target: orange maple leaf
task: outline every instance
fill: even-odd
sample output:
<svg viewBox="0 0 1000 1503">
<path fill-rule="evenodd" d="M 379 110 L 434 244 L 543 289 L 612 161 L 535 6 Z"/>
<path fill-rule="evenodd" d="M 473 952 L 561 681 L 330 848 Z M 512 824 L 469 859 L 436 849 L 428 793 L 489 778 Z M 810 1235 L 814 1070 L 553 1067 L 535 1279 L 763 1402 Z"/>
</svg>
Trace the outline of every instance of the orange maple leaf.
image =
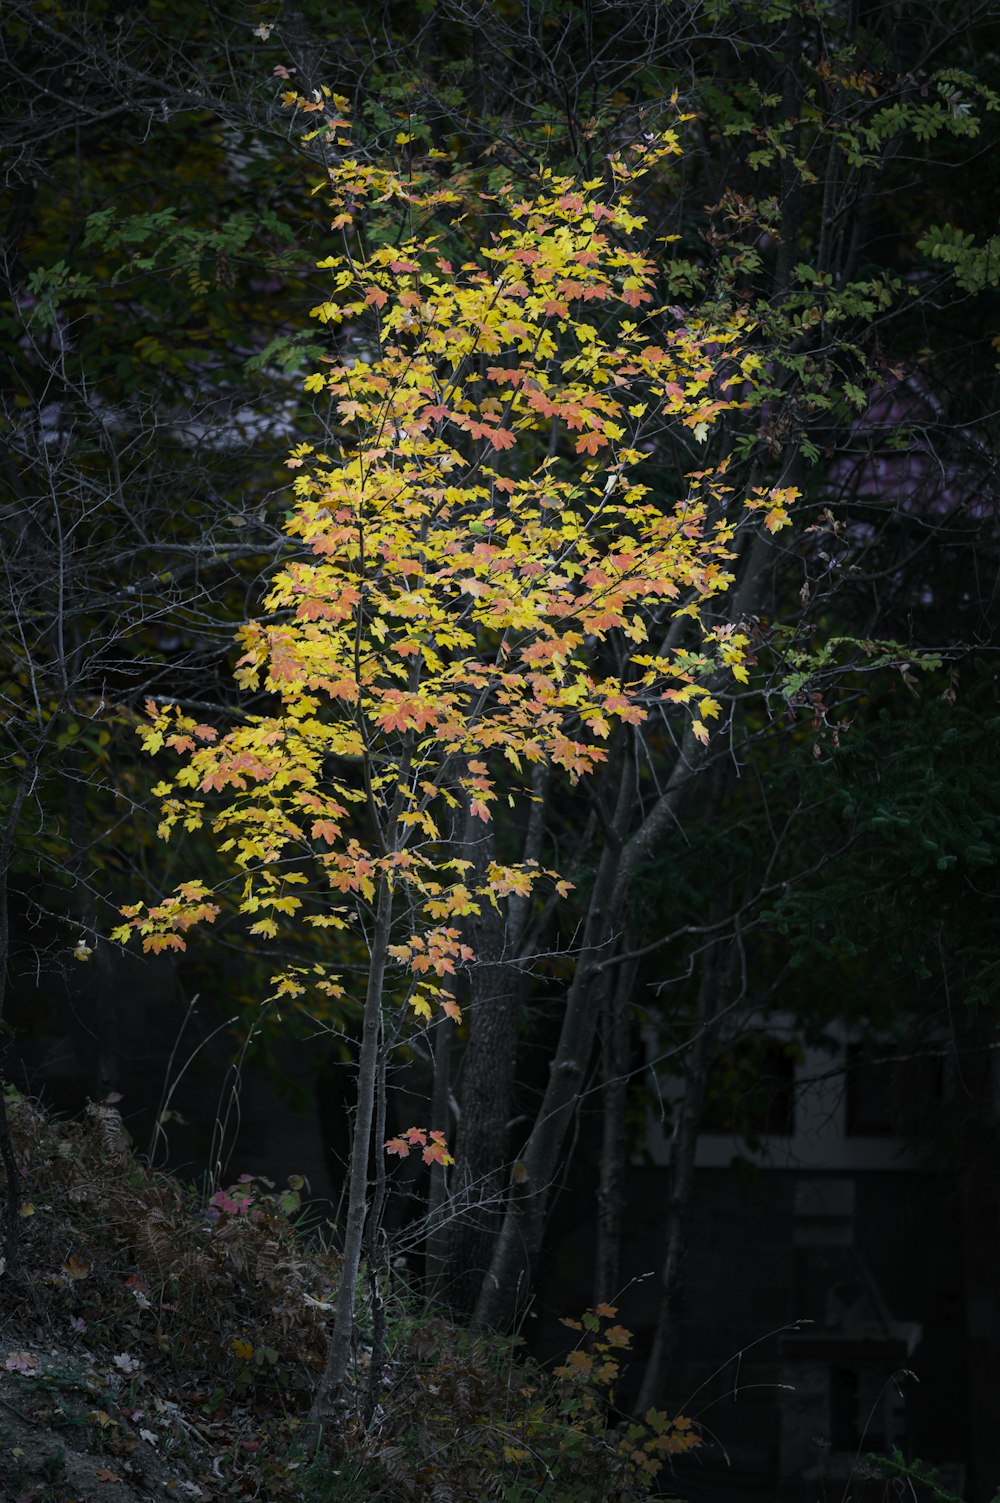
<svg viewBox="0 0 1000 1503">
<path fill-rule="evenodd" d="M 430 1134 L 431 1141 L 423 1150 L 422 1155 L 423 1161 L 428 1164 L 437 1163 L 447 1167 L 455 1162 L 453 1157 L 448 1151 L 443 1132 L 433 1130 Z"/>
<path fill-rule="evenodd" d="M 323 819 L 314 821 L 311 830 L 311 836 L 315 839 L 323 839 L 328 845 L 334 845 L 339 837 L 339 829 L 332 819 Z"/>
</svg>

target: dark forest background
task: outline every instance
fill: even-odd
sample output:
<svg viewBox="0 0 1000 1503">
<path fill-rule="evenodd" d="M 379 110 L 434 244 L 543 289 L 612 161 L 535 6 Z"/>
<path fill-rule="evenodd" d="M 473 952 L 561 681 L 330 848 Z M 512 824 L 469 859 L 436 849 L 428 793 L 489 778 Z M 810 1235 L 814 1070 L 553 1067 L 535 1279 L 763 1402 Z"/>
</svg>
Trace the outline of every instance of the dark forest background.
<svg viewBox="0 0 1000 1503">
<path fill-rule="evenodd" d="M 337 955 L 328 930 L 259 941 L 226 916 L 178 956 L 140 957 L 110 941 L 120 907 L 225 869 L 205 832 L 157 840 L 159 770 L 135 734 L 149 700 L 225 723 L 248 706 L 232 679 L 236 626 L 258 613 L 267 577 L 284 554 L 288 448 L 336 432 L 337 414 L 302 379 L 341 337 L 308 317 L 325 295 L 330 213 L 316 187 L 331 149 L 280 96 L 330 88 L 349 98 L 365 152 L 447 153 L 484 194 L 497 170 L 530 179 L 539 162 L 589 178 L 614 145 L 684 114 L 682 158 L 641 204 L 668 298 L 687 319 L 749 313 L 763 360 L 761 389 L 699 444 L 685 431 L 650 460 L 665 496 L 684 472 L 732 453 L 733 486 L 798 486 L 793 526 L 744 549 L 733 591 L 755 658 L 703 754 L 669 717 L 615 740 L 605 769 L 576 787 L 540 776 L 528 827 L 497 825 L 496 850 L 537 854 L 575 884 L 569 898 L 468 921 L 480 964 L 458 982 L 466 1021 L 412 1030 L 389 1059 L 390 1127 L 445 1120 L 457 1164 L 393 1176 L 383 1225 L 395 1278 L 458 1324 L 519 1325 L 539 1358 L 566 1353 L 565 1317 L 612 1305 L 636 1339 L 617 1403 L 702 1413 L 704 1446 L 676 1459 L 668 1490 L 686 1498 L 896 1496 L 855 1464 L 870 1449 L 950 1466 L 939 1487 L 987 1503 L 1000 1484 L 1000 1160 L 997 698 L 1000 17 L 994 4 L 874 0 L 543 0 L 352 5 L 9 0 L 0 16 L 0 143 L 3 149 L 0 579 L 0 1063 L 14 1119 L 25 1096 L 70 1120 L 100 1101 L 116 1108 L 135 1148 L 209 1197 L 245 1174 L 306 1175 L 312 1218 L 336 1228 L 349 1139 L 360 1003 L 264 1005 L 274 969 Z M 524 1213 L 515 1298 L 491 1306 L 485 1282 L 553 1066 L 564 1062 L 566 1005 L 585 1009 L 575 1110 L 552 1151 L 556 1169 Z M 894 1145 L 870 1161 L 836 1144 L 805 1163 L 794 1157 L 818 1084 L 842 1135 Z M 5 1233 L 12 1268 L 29 1150 L 4 1128 Z M 579 967 L 580 944 L 614 891 L 597 965 Z"/>
</svg>

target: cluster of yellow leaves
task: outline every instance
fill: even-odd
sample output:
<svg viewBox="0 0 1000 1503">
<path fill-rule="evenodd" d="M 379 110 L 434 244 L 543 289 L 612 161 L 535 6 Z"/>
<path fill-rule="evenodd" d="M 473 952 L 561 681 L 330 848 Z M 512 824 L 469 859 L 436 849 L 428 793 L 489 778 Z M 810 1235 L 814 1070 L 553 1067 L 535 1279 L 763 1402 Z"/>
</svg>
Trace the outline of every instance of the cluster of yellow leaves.
<svg viewBox="0 0 1000 1503">
<path fill-rule="evenodd" d="M 632 1333 L 620 1325 L 605 1324 L 617 1316 L 617 1307 L 602 1303 L 587 1311 L 579 1321 L 569 1317 L 561 1317 L 561 1323 L 571 1329 L 585 1334 L 587 1343 L 570 1352 L 564 1364 L 555 1369 L 556 1376 L 569 1380 L 585 1380 L 600 1387 L 608 1387 L 619 1375 L 619 1363 L 616 1353 L 626 1350 L 631 1345 Z"/>
<path fill-rule="evenodd" d="M 746 509 L 751 512 L 763 512 L 765 525 L 768 530 L 773 533 L 788 525 L 791 519 L 787 508 L 797 500 L 800 494 L 797 488 L 793 487 L 765 489 L 761 487 L 755 487 L 745 502 Z"/>
<path fill-rule="evenodd" d="M 619 1451 L 651 1482 L 663 1468 L 665 1457 L 679 1455 L 699 1447 L 702 1443 L 689 1418 L 683 1415 L 668 1416 L 664 1411 L 649 1409 L 640 1423 L 631 1424 L 619 1441 Z"/>
<path fill-rule="evenodd" d="M 339 351 L 304 383 L 338 413 L 337 439 L 324 453 L 302 443 L 291 454 L 294 500 L 285 527 L 295 551 L 272 578 L 263 617 L 242 627 L 237 680 L 272 706 L 221 735 L 171 707 L 152 705 L 143 744 L 182 759 L 174 778 L 159 785 L 162 835 L 201 824 L 213 793 L 212 829 L 243 877 L 239 905 L 259 937 L 275 937 L 282 921 L 343 928 L 359 903 L 371 904 L 381 881 L 406 899 L 407 935 L 390 953 L 411 976 L 410 1004 L 425 1019 L 436 1005 L 457 1016 L 452 994 L 435 983 L 472 958 L 453 921 L 555 876 L 534 866 L 493 868 L 476 888 L 447 850 L 464 808 L 485 823 L 506 791 L 497 778 L 504 761 L 510 778 L 543 761 L 577 779 L 597 767 L 616 725 L 639 725 L 665 700 L 690 707 L 695 736 L 721 711 L 703 681 L 723 664 L 745 683 L 746 636 L 732 627 L 702 628 L 703 650 L 649 651 L 674 615 L 693 617 L 730 585 L 736 525 L 725 463 L 688 476 L 681 497 L 655 495 L 642 474 L 663 430 L 680 424 L 701 441 L 720 414 L 738 406 L 760 358 L 744 348 L 747 326 L 708 327 L 658 303 L 656 266 L 629 244 L 642 219 L 633 212 L 626 185 L 679 148 L 670 132 L 613 155 L 601 177 L 581 183 L 540 168 L 531 193 L 512 183 L 483 196 L 483 230 L 461 255 L 446 254 L 439 237 L 406 235 L 366 251 L 355 220 L 367 209 L 398 203 L 404 217 L 463 202 L 457 175 L 406 172 L 349 156 L 345 101 L 325 94 L 310 101 L 292 94 L 288 102 L 321 120 L 340 154 L 328 186 L 345 249 L 320 263 L 332 285 L 314 317 L 343 331 Z M 180 947 L 193 915 L 215 917 L 202 895 L 124 914 L 147 948 Z M 790 491 L 749 499 L 772 530 L 785 522 Z M 306 968 L 276 978 L 280 995 L 293 996 L 311 983 Z"/>
<path fill-rule="evenodd" d="M 568 1385 L 567 1406 L 576 1411 L 590 1412 L 614 1401 L 611 1386 L 619 1375 L 619 1356 L 631 1346 L 632 1332 L 615 1322 L 618 1307 L 599 1303 L 579 1320 L 563 1317 L 562 1324 L 583 1334 L 584 1342 L 569 1354 L 565 1362 L 554 1373 Z M 665 1458 L 696 1448 L 701 1442 L 689 1419 L 681 1414 L 669 1419 L 665 1412 L 649 1409 L 641 1422 L 630 1424 L 618 1443 L 619 1450 L 647 1481 L 652 1481 L 662 1468 Z"/>
<path fill-rule="evenodd" d="M 143 947 L 147 952 L 156 953 L 169 949 L 184 949 L 183 934 L 195 924 L 203 922 L 213 923 L 220 910 L 216 903 L 209 901 L 209 891 L 199 880 L 179 884 L 171 896 L 145 910 L 141 904 L 123 906 L 121 912 L 126 922 L 113 931 L 112 938 L 124 943 L 136 932 L 143 938 Z"/>
</svg>

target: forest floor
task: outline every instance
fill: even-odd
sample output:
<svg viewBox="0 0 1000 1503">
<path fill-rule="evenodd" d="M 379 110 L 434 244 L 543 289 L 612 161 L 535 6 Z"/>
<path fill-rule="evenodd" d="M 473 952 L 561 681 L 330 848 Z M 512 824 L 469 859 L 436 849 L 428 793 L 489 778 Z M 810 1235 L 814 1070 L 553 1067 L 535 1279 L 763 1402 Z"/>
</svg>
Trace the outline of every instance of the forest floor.
<svg viewBox="0 0 1000 1503">
<path fill-rule="evenodd" d="M 199 1203 L 195 1192 L 169 1176 L 152 1172 L 132 1155 L 118 1113 L 110 1106 L 91 1107 L 83 1122 L 55 1122 L 23 1097 L 8 1106 L 22 1176 L 18 1266 L 0 1279 L 0 1500 L 4 1503 L 135 1503 L 152 1498 L 202 1500 L 232 1497 L 283 1499 L 368 1497 L 367 1490 L 312 1488 L 298 1436 L 325 1356 L 325 1319 L 339 1266 L 335 1255 L 318 1245 L 305 1250 L 291 1222 L 299 1196 L 253 1180 Z"/>
<path fill-rule="evenodd" d="M 297 1180 L 283 1190 L 253 1178 L 208 1195 L 150 1168 L 132 1153 L 120 1116 L 111 1104 L 90 1106 L 80 1121 L 57 1121 L 28 1099 L 9 1091 L 7 1109 L 20 1173 L 17 1264 L 0 1272 L 0 1503 L 218 1503 L 227 1498 L 266 1503 L 475 1503 L 492 1497 L 510 1503 L 629 1503 L 646 1498 L 663 1463 L 699 1444 L 687 1421 L 651 1413 L 651 1425 L 608 1428 L 611 1387 L 627 1337 L 610 1307 L 585 1315 L 577 1351 L 553 1374 L 542 1373 L 510 1340 L 472 1335 L 415 1295 L 394 1294 L 388 1310 L 388 1341 L 373 1375 L 368 1289 L 360 1289 L 352 1397 L 341 1431 L 311 1460 L 304 1443 L 306 1418 L 326 1356 L 329 1317 L 340 1264 L 330 1245 L 304 1224 Z"/>
</svg>

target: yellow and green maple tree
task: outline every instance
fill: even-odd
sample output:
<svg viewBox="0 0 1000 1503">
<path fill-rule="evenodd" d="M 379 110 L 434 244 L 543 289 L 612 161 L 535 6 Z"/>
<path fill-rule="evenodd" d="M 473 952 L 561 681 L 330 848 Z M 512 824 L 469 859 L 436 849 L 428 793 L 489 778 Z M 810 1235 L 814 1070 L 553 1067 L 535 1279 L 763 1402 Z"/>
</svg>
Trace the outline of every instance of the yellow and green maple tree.
<svg viewBox="0 0 1000 1503">
<path fill-rule="evenodd" d="M 725 463 L 686 476 L 682 495 L 659 495 L 645 477 L 663 434 L 679 423 L 701 442 L 722 415 L 740 407 L 761 360 L 746 320 L 712 327 L 662 304 L 655 262 L 633 247 L 644 222 L 633 197 L 638 178 L 665 170 L 680 146 L 669 129 L 611 153 L 600 176 L 582 182 L 541 165 L 528 183 L 498 182 L 483 194 L 445 153 L 431 150 L 418 168 L 401 132 L 398 161 L 378 164 L 352 148 L 344 99 L 288 100 L 313 115 L 334 159 L 328 185 L 341 249 L 318 264 L 330 274 L 330 294 L 312 313 L 338 333 L 334 353 L 304 384 L 336 413 L 328 445 L 295 447 L 287 556 L 272 578 L 262 616 L 241 628 L 237 680 L 260 707 L 227 729 L 199 723 L 176 706 L 152 705 L 142 736 L 149 753 L 171 748 L 181 765 L 159 785 L 162 836 L 208 823 L 238 874 L 235 905 L 258 937 L 277 938 L 283 927 L 349 930 L 367 946 L 367 975 L 344 1266 L 328 1369 L 314 1418 L 322 1415 L 345 1378 L 369 1195 L 369 1160 L 386 996 L 403 997 L 418 1019 L 460 1014 L 448 977 L 474 961 L 461 922 L 482 905 L 560 878 L 532 863 L 490 863 L 476 880 L 457 833 L 530 796 L 530 768 L 543 762 L 575 781 L 595 769 L 617 724 L 641 725 L 664 701 L 686 707 L 699 740 L 721 709 L 709 686 L 722 672 L 746 683 L 747 637 L 738 622 L 704 624 L 701 611 L 732 584 L 737 530 L 761 512 L 770 531 L 784 525 L 794 490 L 755 491 L 735 506 Z M 117 939 L 139 935 L 146 950 L 183 949 L 187 929 L 219 914 L 221 895 L 191 881 L 158 904 L 127 906 Z M 274 1000 L 342 995 L 343 977 L 319 962 L 287 967 L 274 978 Z M 667 645 L 667 629 L 678 616 L 701 625 L 698 649 Z M 442 1134 L 434 1130 L 423 1156 L 448 1161 Z"/>
</svg>

